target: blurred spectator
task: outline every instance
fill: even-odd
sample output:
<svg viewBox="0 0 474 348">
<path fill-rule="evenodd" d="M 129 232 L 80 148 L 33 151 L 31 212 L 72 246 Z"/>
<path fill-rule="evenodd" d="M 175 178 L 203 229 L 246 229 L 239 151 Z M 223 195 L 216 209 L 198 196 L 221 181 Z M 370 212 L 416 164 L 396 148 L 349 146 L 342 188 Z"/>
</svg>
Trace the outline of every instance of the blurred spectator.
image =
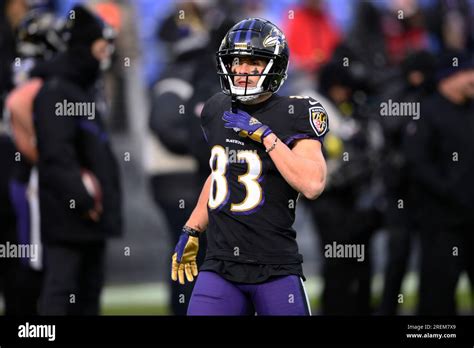
<svg viewBox="0 0 474 348">
<path fill-rule="evenodd" d="M 126 76 L 125 72 L 127 68 L 136 63 L 138 55 L 137 37 L 136 28 L 133 22 L 134 16 L 131 5 L 124 1 L 112 0 L 90 0 L 88 2 L 96 13 L 110 26 L 115 30 L 116 34 L 114 45 L 115 48 L 111 65 L 104 73 L 105 93 L 105 99 L 110 106 L 106 115 L 107 123 L 110 127 L 111 131 L 124 131 L 128 129 L 128 123 L 126 89 Z"/>
<path fill-rule="evenodd" d="M 32 9 L 22 21 L 17 32 L 17 48 L 21 64 L 15 64 L 15 80 L 18 86 L 7 96 L 6 107 L 9 113 L 10 125 L 15 146 L 20 155 L 15 163 L 10 184 L 11 200 L 15 208 L 16 220 L 17 242 L 23 245 L 33 245 L 37 251 L 34 258 L 15 260 L 15 297 L 8 303 L 13 315 L 37 315 L 37 305 L 42 283 L 42 259 L 38 196 L 38 173 L 35 165 L 38 159 L 35 132 L 33 125 L 33 103 L 37 93 L 43 84 L 40 79 L 28 79 L 29 75 L 35 64 L 52 58 L 57 52 L 65 49 L 65 43 L 62 37 L 63 22 L 58 21 L 52 13 Z"/>
<path fill-rule="evenodd" d="M 436 45 L 434 48 L 437 52 L 448 50 L 474 50 L 474 3 L 469 0 L 459 0 L 455 1 L 447 0 L 437 0 L 426 10 L 427 23 L 427 27 L 432 35 L 435 39 Z"/>
<path fill-rule="evenodd" d="M 172 60 L 152 90 L 152 106 L 150 118 L 150 127 L 155 137 L 152 141 L 155 150 L 148 159 L 150 165 L 148 171 L 155 200 L 158 206 L 165 213 L 172 245 L 177 243 L 183 225 L 195 205 L 202 186 L 209 174 L 209 152 L 201 129 L 199 116 L 205 101 L 219 90 L 219 83 L 216 75 L 214 55 L 218 43 L 215 37 L 228 28 L 225 20 L 216 26 L 209 26 L 214 21 L 206 21 L 208 8 L 202 7 L 196 2 L 187 2 L 178 9 L 186 14 L 180 18 L 180 12 L 173 13 L 165 20 L 158 33 L 160 38 L 168 45 Z M 181 285 L 177 282 L 171 282 L 171 304 L 172 312 L 177 315 L 185 315 L 194 283 Z M 205 242 L 200 249 L 200 261 L 202 261 L 205 253 Z"/>
<path fill-rule="evenodd" d="M 285 33 L 291 52 L 292 57 L 289 66 L 290 72 L 288 82 L 284 87 L 282 92 L 287 91 L 288 94 L 301 94 L 305 90 L 313 89 L 317 80 L 317 72 L 321 66 L 330 60 L 333 52 L 340 40 L 340 35 L 338 30 L 335 26 L 334 22 L 327 11 L 323 0 L 301 0 L 296 3 L 294 7 L 289 7 L 285 14 L 282 28 Z"/>
<path fill-rule="evenodd" d="M 104 123 L 95 99 L 97 93 L 94 87 L 100 75 L 100 67 L 110 59 L 110 28 L 84 7 L 76 6 L 73 10 L 74 17 L 70 18 L 67 25 L 70 33 L 67 51 L 59 55 L 51 62 L 36 68 L 32 75 L 42 77 L 44 83 L 35 100 L 34 109 L 39 157 L 38 163 L 42 238 L 45 258 L 45 277 L 40 300 L 39 313 L 43 315 L 98 315 L 100 308 L 100 295 L 104 280 L 104 265 L 107 239 L 121 234 L 121 190 L 117 162 L 112 152 Z M 58 108 L 58 104 L 69 103 L 67 107 Z"/>
<path fill-rule="evenodd" d="M 291 51 L 292 57 L 292 66 L 297 70 L 312 74 L 318 70 L 320 66 L 324 64 L 330 60 L 334 49 L 340 40 L 340 36 L 339 32 L 330 16 L 324 7 L 324 1 L 320 0 L 302 0 L 295 7 L 290 9 L 284 22 L 283 29 L 286 35 Z"/>
<path fill-rule="evenodd" d="M 372 90 L 382 88 L 386 85 L 391 73 L 388 67 L 388 60 L 382 26 L 382 16 L 377 7 L 371 1 L 362 1 L 357 4 L 354 23 L 344 39 L 336 49 L 333 56 L 333 60 L 339 61 L 345 66 L 351 68 L 353 75 L 359 79 L 363 79 L 367 81 L 372 88 Z"/>
<path fill-rule="evenodd" d="M 400 64 L 408 54 L 415 51 L 428 48 L 429 44 L 429 40 L 428 33 L 425 27 L 424 16 L 421 8 L 419 7 L 418 0 L 391 0 L 389 4 L 389 10 L 384 14 L 383 21 L 383 30 L 385 37 L 388 57 L 391 64 Z"/>
<path fill-rule="evenodd" d="M 474 62 L 472 57 L 461 52 L 447 52 L 442 56 L 437 74 L 437 92 L 421 103 L 420 118 L 407 126 L 404 147 L 407 158 L 409 171 L 414 184 L 416 201 L 412 208 L 416 222 L 420 229 L 421 253 L 419 300 L 418 314 L 423 315 L 456 315 L 455 291 L 460 274 L 465 270 L 468 274 L 472 288 L 474 281 L 474 242 L 473 238 L 474 222 L 474 185 L 472 179 L 474 168 L 474 145 L 472 138 L 474 131 Z"/>
<path fill-rule="evenodd" d="M 14 32 L 24 16 L 26 15 L 28 8 L 26 0 L 7 0 L 0 5 L 0 32 L 2 33 L 0 37 L 0 92 L 0 111 L 2 110 L 4 98 L 6 94 L 13 86 L 11 67 L 15 56 L 15 45 Z"/>
<path fill-rule="evenodd" d="M 376 209 L 378 197 L 375 182 L 376 164 L 379 157 L 377 153 L 380 149 L 380 144 L 373 140 L 381 137 L 380 130 L 377 125 L 358 103 L 357 95 L 361 87 L 351 74 L 349 69 L 336 62 L 331 62 L 320 70 L 320 93 L 329 100 L 323 105 L 330 104 L 337 111 L 331 115 L 331 132 L 326 136 L 324 144 L 328 169 L 327 183 L 324 194 L 310 204 L 320 235 L 322 248 L 324 287 L 322 295 L 322 315 L 367 315 L 371 313 L 370 303 L 371 299 L 371 271 L 370 240 L 373 234 L 380 226 L 380 212 Z M 363 252 L 358 256 L 326 257 L 327 248 L 336 246 L 359 248 Z"/>
<path fill-rule="evenodd" d="M 396 315 L 401 285 L 410 259 L 416 227 L 413 220 L 412 212 L 413 208 L 412 203 L 413 197 L 411 197 L 412 189 L 406 166 L 406 157 L 402 147 L 403 133 L 408 121 L 406 117 L 384 117 L 381 122 L 384 131 L 383 172 L 385 195 L 385 226 L 388 232 L 388 255 L 384 278 L 384 290 L 378 314 L 387 315 Z M 421 51 L 408 56 L 402 63 L 402 78 L 399 90 L 389 95 L 385 95 L 380 99 L 384 101 L 391 100 L 402 103 L 411 102 L 420 103 L 426 97 L 434 92 L 434 82 L 433 77 L 435 70 L 435 65 L 434 57 L 426 51 Z"/>
<path fill-rule="evenodd" d="M 9 196 L 9 182 L 15 161 L 15 149 L 13 144 L 6 132 L 6 124 L 3 118 L 3 114 L 4 99 L 13 86 L 13 81 L 11 69 L 16 54 L 14 33 L 17 27 L 28 10 L 28 8 L 26 0 L 9 0 L 0 2 L 0 118 L 0 161 L 1 165 L 0 176 L 0 244 L 4 245 L 7 241 L 11 243 L 16 243 L 14 211 Z M 14 266 L 15 260 L 11 259 L 0 258 L 0 293 L 3 289 L 5 302 L 5 311 L 7 315 L 15 313 L 14 308 L 10 306 L 14 301 L 16 289 L 15 286 L 15 270 Z"/>
</svg>

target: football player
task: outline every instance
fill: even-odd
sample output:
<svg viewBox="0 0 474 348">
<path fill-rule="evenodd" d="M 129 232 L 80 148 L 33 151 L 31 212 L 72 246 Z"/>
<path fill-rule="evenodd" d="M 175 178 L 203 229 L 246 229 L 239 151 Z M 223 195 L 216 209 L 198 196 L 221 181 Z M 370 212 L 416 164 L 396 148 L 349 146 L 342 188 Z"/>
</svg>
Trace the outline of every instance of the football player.
<svg viewBox="0 0 474 348">
<path fill-rule="evenodd" d="M 284 35 L 277 26 L 266 20 L 258 18 L 248 18 L 236 24 L 225 36 L 216 55 L 218 72 L 223 93 L 216 94 L 207 101 L 201 115 L 202 129 L 211 150 L 210 163 L 211 173 L 204 185 L 198 203 L 183 228 L 182 233 L 172 258 L 172 279 L 184 283 L 185 277 L 191 283 L 198 274 L 196 259 L 200 234 L 207 230 L 208 245 L 205 261 L 201 267 L 188 308 L 188 315 L 310 315 L 310 310 L 303 284 L 302 257 L 299 253 L 295 232 L 292 227 L 295 217 L 295 204 L 300 193 L 312 201 L 320 195 L 325 186 L 326 166 L 321 147 L 323 138 L 328 131 L 328 117 L 324 108 L 318 101 L 307 97 L 283 97 L 276 94 L 286 78 L 289 59 L 289 49 Z"/>
</svg>

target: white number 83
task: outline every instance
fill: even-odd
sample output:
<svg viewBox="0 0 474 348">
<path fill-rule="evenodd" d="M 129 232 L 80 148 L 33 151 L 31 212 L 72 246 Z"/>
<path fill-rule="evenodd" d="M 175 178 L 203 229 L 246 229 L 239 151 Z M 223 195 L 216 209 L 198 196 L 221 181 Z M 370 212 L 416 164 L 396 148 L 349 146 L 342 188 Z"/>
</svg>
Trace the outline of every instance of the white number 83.
<svg viewBox="0 0 474 348">
<path fill-rule="evenodd" d="M 262 162 L 259 156 L 254 151 L 239 151 L 236 156 L 238 161 L 245 161 L 247 164 L 247 173 L 238 176 L 238 181 L 245 186 L 246 192 L 246 197 L 241 203 L 231 203 L 230 210 L 235 213 L 246 213 L 259 206 L 263 197 L 263 191 L 259 182 L 262 172 Z M 219 208 L 225 205 L 229 196 L 229 187 L 226 175 L 227 169 L 229 163 L 227 154 L 224 148 L 220 145 L 216 145 L 211 149 L 210 166 L 212 171 L 211 176 L 211 184 L 208 205 L 211 210 Z"/>
</svg>

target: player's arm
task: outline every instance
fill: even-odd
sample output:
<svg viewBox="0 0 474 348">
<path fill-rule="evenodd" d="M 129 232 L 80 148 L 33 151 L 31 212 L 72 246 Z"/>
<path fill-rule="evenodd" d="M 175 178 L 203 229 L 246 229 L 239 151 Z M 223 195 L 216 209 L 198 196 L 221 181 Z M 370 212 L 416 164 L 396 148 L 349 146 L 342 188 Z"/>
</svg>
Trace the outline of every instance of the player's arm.
<svg viewBox="0 0 474 348">
<path fill-rule="evenodd" d="M 185 225 L 198 231 L 202 232 L 206 230 L 208 223 L 208 214 L 207 207 L 209 196 L 211 181 L 211 175 L 209 175 L 203 187 L 196 205 Z"/>
<path fill-rule="evenodd" d="M 273 133 L 263 139 L 263 143 L 267 151 L 270 150 L 269 154 L 279 171 L 286 181 L 296 190 L 304 195 L 307 199 L 314 200 L 323 192 L 325 186 L 326 176 L 326 164 L 321 149 L 321 142 L 311 139 L 302 139 L 297 141 L 292 150 Z"/>
<path fill-rule="evenodd" d="M 183 228 L 178 242 L 175 248 L 172 258 L 172 262 L 171 277 L 173 281 L 179 280 L 179 283 L 184 284 L 184 276 L 190 282 L 194 281 L 194 277 L 198 276 L 198 270 L 196 260 L 199 248 L 199 234 L 206 230 L 208 223 L 208 218 L 207 205 L 209 196 L 211 181 L 211 176 L 209 176 L 206 181 L 203 187 L 197 204 Z"/>
<path fill-rule="evenodd" d="M 238 110 L 235 114 L 226 110 L 222 118 L 225 122 L 224 127 L 233 129 L 240 132 L 240 136 L 248 136 L 253 140 L 263 144 L 281 174 L 290 185 L 296 190 L 301 193 L 307 198 L 312 200 L 317 198 L 322 192 L 325 186 L 326 172 L 326 164 L 321 149 L 321 144 L 317 139 L 310 139 L 318 134 L 309 133 L 308 139 L 302 139 L 298 140 L 292 150 L 273 133 L 271 129 L 244 111 Z M 304 126 L 309 129 L 310 125 L 306 117 L 302 117 L 303 122 L 308 122 Z M 321 129 L 321 135 L 323 135 L 323 129 Z M 305 129 L 303 135 L 307 135 Z"/>
</svg>

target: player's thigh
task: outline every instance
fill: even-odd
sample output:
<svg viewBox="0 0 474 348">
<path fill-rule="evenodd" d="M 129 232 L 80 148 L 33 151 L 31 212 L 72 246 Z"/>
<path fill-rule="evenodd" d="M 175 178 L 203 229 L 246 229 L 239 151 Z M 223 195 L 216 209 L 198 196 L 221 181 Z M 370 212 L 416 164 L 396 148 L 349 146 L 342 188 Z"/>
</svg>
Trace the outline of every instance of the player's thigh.
<svg viewBox="0 0 474 348">
<path fill-rule="evenodd" d="M 216 273 L 204 271 L 199 273 L 191 298 L 188 310 L 188 315 L 246 315 L 253 314 L 253 310 L 251 303 L 238 287 L 225 279 Z"/>
<path fill-rule="evenodd" d="M 274 278 L 264 283 L 256 285 L 256 289 L 252 298 L 257 315 L 298 315 L 302 316 L 311 315 L 309 304 L 306 292 L 301 278 L 295 275 L 291 275 Z"/>
</svg>

